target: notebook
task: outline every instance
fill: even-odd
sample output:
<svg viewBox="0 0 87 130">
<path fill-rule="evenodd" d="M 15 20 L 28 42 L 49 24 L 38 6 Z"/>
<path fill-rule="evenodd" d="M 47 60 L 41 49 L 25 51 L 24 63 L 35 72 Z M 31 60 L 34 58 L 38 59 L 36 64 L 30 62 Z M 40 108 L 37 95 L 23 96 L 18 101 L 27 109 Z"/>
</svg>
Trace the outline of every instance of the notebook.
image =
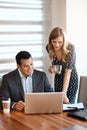
<svg viewBox="0 0 87 130">
<path fill-rule="evenodd" d="M 63 92 L 49 92 L 47 93 L 26 93 L 25 96 L 25 114 L 34 114 L 49 113 L 61 113 L 63 110 Z"/>
<path fill-rule="evenodd" d="M 69 113 L 68 112 L 68 116 L 70 116 L 81 119 L 86 120 L 87 120 L 87 108 L 86 108 L 83 110 L 74 111 Z"/>
</svg>

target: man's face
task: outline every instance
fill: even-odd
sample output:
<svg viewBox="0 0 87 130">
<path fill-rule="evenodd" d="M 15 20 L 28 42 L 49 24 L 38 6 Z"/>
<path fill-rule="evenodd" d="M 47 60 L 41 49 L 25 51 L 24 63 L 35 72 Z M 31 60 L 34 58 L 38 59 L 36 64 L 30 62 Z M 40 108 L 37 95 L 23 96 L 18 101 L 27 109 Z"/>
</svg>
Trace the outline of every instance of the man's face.
<svg viewBox="0 0 87 130">
<path fill-rule="evenodd" d="M 30 76 L 28 75 L 32 75 L 34 69 L 33 60 L 31 57 L 28 59 L 22 59 L 21 61 L 21 65 L 17 65 L 18 68 L 25 77 Z"/>
</svg>

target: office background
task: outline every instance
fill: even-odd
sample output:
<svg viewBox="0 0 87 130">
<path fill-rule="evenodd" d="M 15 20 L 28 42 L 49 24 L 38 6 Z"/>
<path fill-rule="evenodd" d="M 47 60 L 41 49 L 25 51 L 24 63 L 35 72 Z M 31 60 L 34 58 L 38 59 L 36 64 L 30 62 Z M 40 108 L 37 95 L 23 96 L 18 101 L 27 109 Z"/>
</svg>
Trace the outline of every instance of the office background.
<svg viewBox="0 0 87 130">
<path fill-rule="evenodd" d="M 53 27 L 58 26 L 63 27 L 65 30 L 67 34 L 69 41 L 71 41 L 76 46 L 77 60 L 76 64 L 78 69 L 79 77 L 82 75 L 87 75 L 87 63 L 86 59 L 87 51 L 86 46 L 87 40 L 86 36 L 87 26 L 87 14 L 86 16 L 87 8 L 87 1 L 85 0 L 31 0 L 4 0 L 0 0 L 0 78 L 4 74 L 12 70 L 16 67 L 15 60 L 15 56 L 18 51 L 21 50 L 25 49 L 31 52 L 33 56 L 34 60 L 35 66 L 37 69 L 44 70 L 47 74 L 52 85 L 53 87 L 53 79 L 54 75 L 49 74 L 48 69 L 50 62 L 48 55 L 45 49 L 45 47 L 48 41 L 48 37 L 49 33 Z"/>
</svg>

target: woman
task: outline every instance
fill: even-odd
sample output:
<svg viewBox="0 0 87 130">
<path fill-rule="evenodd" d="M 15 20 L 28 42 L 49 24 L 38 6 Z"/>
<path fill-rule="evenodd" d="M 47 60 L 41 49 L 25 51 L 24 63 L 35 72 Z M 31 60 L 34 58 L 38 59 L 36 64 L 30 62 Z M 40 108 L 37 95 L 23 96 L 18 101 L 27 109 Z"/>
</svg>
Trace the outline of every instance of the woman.
<svg viewBox="0 0 87 130">
<path fill-rule="evenodd" d="M 51 65 L 49 69 L 48 69 L 50 73 L 54 73 L 54 68 L 53 66 L 56 65 L 62 66 L 61 69 L 62 67 L 61 73 L 55 73 L 55 84 L 54 89 L 55 87 L 55 92 L 60 92 L 60 91 L 64 92 L 64 98 L 63 103 L 75 103 L 76 94 L 78 87 L 78 76 L 77 71 L 75 65 L 76 61 L 76 57 L 74 45 L 70 43 L 67 41 L 66 40 L 65 34 L 62 28 L 57 27 L 53 29 L 50 34 L 49 37 L 48 46 L 47 44 L 46 48 L 49 54 L 50 59 L 52 63 L 52 66 Z"/>
</svg>

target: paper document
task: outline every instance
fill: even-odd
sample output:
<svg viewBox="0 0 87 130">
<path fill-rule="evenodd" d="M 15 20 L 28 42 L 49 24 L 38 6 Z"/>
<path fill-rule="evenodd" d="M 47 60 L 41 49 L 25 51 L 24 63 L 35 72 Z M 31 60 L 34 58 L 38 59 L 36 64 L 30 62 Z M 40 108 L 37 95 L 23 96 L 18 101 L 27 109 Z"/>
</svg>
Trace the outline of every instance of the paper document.
<svg viewBox="0 0 87 130">
<path fill-rule="evenodd" d="M 73 110 L 77 110 L 84 109 L 84 106 L 82 102 L 81 103 L 69 104 L 63 104 L 63 111 Z"/>
</svg>

